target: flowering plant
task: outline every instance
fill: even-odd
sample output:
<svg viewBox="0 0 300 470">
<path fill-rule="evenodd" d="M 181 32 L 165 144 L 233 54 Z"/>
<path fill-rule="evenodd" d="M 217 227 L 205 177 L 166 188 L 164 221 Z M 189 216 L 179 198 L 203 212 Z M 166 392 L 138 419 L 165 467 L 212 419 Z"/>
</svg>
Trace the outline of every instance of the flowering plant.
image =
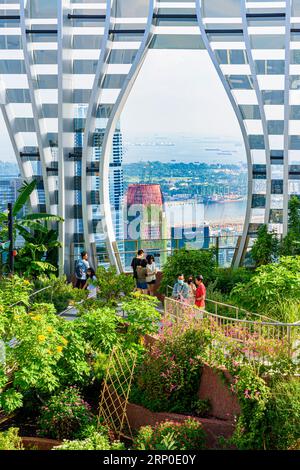
<svg viewBox="0 0 300 470">
<path fill-rule="evenodd" d="M 140 450 L 196 450 L 203 449 L 205 444 L 205 433 L 201 423 L 189 417 L 188 419 L 181 423 L 168 420 L 162 423 L 158 423 L 154 426 L 148 426 L 142 427 L 134 441 L 134 448 Z"/>
<path fill-rule="evenodd" d="M 84 434 L 85 430 L 94 420 L 89 404 L 84 401 L 81 396 L 77 387 L 71 386 L 57 395 L 52 396 L 46 404 L 41 410 L 41 414 L 38 421 L 39 431 L 39 435 L 57 439 L 67 439 L 80 437 Z"/>
</svg>

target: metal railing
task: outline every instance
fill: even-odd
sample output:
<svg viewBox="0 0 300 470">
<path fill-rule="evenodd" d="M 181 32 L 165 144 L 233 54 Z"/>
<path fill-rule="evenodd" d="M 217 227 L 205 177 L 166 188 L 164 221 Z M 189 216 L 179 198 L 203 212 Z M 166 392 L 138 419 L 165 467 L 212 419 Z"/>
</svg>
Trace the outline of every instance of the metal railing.
<svg viewBox="0 0 300 470">
<path fill-rule="evenodd" d="M 231 306 L 236 315 L 232 317 L 218 314 L 218 308 L 229 305 L 213 301 L 215 308 L 215 313 L 210 312 L 206 307 L 202 310 L 195 306 L 166 297 L 164 301 L 164 309 L 165 317 L 169 317 L 174 321 L 188 321 L 188 318 L 195 318 L 201 320 L 206 319 L 205 325 L 219 338 L 213 342 L 214 347 L 222 348 L 226 354 L 228 347 L 234 343 L 238 346 L 240 353 L 248 360 L 257 360 L 267 362 L 272 358 L 284 355 L 292 359 L 295 363 L 299 364 L 300 356 L 300 323 L 284 323 L 272 320 L 267 317 L 248 312 L 248 318 L 238 318 L 240 314 L 244 315 L 246 311 L 243 310 L 237 311 L 235 306 Z M 253 314 L 256 319 L 249 319 Z"/>
</svg>

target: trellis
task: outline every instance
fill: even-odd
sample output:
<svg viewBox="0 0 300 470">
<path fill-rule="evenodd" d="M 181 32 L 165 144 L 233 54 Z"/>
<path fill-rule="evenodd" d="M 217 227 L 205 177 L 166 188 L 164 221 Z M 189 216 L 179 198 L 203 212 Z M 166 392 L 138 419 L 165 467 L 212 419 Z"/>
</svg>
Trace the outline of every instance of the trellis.
<svg viewBox="0 0 300 470">
<path fill-rule="evenodd" d="M 107 370 L 102 389 L 99 408 L 98 424 L 106 424 L 114 433 L 117 438 L 124 437 L 130 439 L 133 437 L 127 414 L 127 408 L 137 357 L 137 352 L 128 350 L 124 352 L 120 347 L 114 347 L 109 358 Z"/>
</svg>

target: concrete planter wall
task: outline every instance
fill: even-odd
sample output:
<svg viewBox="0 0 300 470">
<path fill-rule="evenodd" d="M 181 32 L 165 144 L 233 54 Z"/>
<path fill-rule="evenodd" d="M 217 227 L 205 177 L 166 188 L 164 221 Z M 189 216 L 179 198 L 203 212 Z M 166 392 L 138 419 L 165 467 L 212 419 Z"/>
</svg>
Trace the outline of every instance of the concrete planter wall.
<svg viewBox="0 0 300 470">
<path fill-rule="evenodd" d="M 22 437 L 22 442 L 25 449 L 26 450 L 36 449 L 39 450 L 52 450 L 52 448 L 61 444 L 62 442 L 60 441 L 51 439 L 34 437 Z"/>
</svg>

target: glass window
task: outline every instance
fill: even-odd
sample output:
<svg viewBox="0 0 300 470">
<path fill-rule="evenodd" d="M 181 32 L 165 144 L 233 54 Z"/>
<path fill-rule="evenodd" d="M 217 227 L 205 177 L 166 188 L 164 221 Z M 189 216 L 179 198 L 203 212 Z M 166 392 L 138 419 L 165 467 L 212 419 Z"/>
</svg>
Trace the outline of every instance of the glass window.
<svg viewBox="0 0 300 470">
<path fill-rule="evenodd" d="M 266 199 L 265 195 L 261 195 L 256 194 L 252 195 L 252 203 L 251 207 L 254 208 L 264 208 L 265 206 Z"/>
<path fill-rule="evenodd" d="M 270 134 L 275 135 L 279 135 L 283 134 L 284 130 L 284 121 L 275 120 L 271 120 L 267 122 L 268 132 Z"/>
<path fill-rule="evenodd" d="M 290 76 L 290 89 L 292 89 L 296 90 L 300 89 L 300 76 Z"/>
<path fill-rule="evenodd" d="M 43 115 L 48 118 L 54 118 L 58 117 L 58 105 L 56 104 L 42 104 L 42 107 Z"/>
<path fill-rule="evenodd" d="M 116 16 L 123 17 L 148 17 L 149 0 L 118 0 L 118 2 L 115 2 L 115 12 Z"/>
<path fill-rule="evenodd" d="M 300 178 L 300 165 L 290 165 L 289 168 L 289 179 L 295 179 L 299 180 Z"/>
<path fill-rule="evenodd" d="M 0 73 L 5 74 L 22 74 L 26 73 L 25 68 L 24 62 L 19 60 L 1 60 L 0 63 Z"/>
<path fill-rule="evenodd" d="M 38 64 L 56 64 L 57 62 L 57 51 L 53 50 L 35 50 L 37 51 L 33 51 L 33 58 L 35 63 Z"/>
<path fill-rule="evenodd" d="M 100 35 L 74 35 L 73 38 L 73 48 L 76 49 L 100 49 L 101 45 L 102 39 Z"/>
<path fill-rule="evenodd" d="M 291 63 L 294 64 L 300 64 L 300 51 L 298 50 L 291 50 Z"/>
<path fill-rule="evenodd" d="M 258 135 L 250 135 L 249 137 L 249 141 L 250 149 L 264 149 L 265 147 L 264 136 Z"/>
<path fill-rule="evenodd" d="M 291 105 L 290 108 L 290 119 L 295 120 L 296 120 L 300 119 L 300 106 L 295 105 Z"/>
<path fill-rule="evenodd" d="M 38 87 L 41 89 L 57 89 L 58 87 L 58 77 L 55 75 L 38 75 L 37 77 Z"/>
<path fill-rule="evenodd" d="M 271 183 L 271 194 L 283 194 L 283 180 L 272 180 Z"/>
<path fill-rule="evenodd" d="M 264 75 L 269 74 L 284 74 L 285 72 L 285 62 L 282 60 L 256 60 L 255 63 L 256 69 L 256 73 L 260 75 L 260 74 Z"/>
<path fill-rule="evenodd" d="M 292 16 L 300 16 L 300 0 L 293 0 L 292 5 Z"/>
<path fill-rule="evenodd" d="M 117 50 L 113 49 L 110 54 L 110 63 L 115 64 L 131 64 L 134 60 L 136 56 L 137 52 L 137 50 Z"/>
<path fill-rule="evenodd" d="M 300 136 L 295 135 L 291 135 L 293 136 L 290 136 L 290 144 L 289 148 L 292 150 L 300 150 Z"/>
<path fill-rule="evenodd" d="M 285 47 L 285 36 L 283 35 L 252 35 L 251 38 L 251 44 L 253 49 L 284 49 Z"/>
<path fill-rule="evenodd" d="M 85 103 L 83 104 L 89 103 L 90 95 L 91 91 L 89 90 L 74 90 L 73 95 L 73 102 L 76 103 Z"/>
<path fill-rule="evenodd" d="M 29 5 L 30 3 L 30 16 L 33 18 L 53 18 L 57 17 L 57 2 L 52 0 L 53 1 L 37 0 L 30 0 Z"/>
<path fill-rule="evenodd" d="M 266 165 L 264 164 L 254 164 L 253 167 L 253 178 L 256 179 L 266 179 Z"/>
<path fill-rule="evenodd" d="M 107 74 L 104 79 L 103 84 L 103 88 L 118 89 L 122 88 L 122 87 L 124 83 L 125 76 L 123 75 L 109 75 Z"/>
<path fill-rule="evenodd" d="M 6 97 L 8 102 L 11 103 L 27 103 L 31 102 L 30 97 L 29 90 L 25 89 L 7 89 L 6 92 Z"/>
<path fill-rule="evenodd" d="M 248 62 L 247 59 L 246 51 L 244 50 L 215 50 L 215 53 L 220 64 L 244 64 Z"/>
<path fill-rule="evenodd" d="M 16 49 L 16 50 L 21 48 L 21 36 L 6 35 L 1 35 L 0 38 L 0 48 L 3 49 Z"/>
<path fill-rule="evenodd" d="M 283 223 L 283 210 L 279 209 L 271 209 L 270 212 L 269 219 L 269 223 Z"/>
<path fill-rule="evenodd" d="M 230 87 L 233 89 L 253 89 L 252 78 L 246 75 L 227 75 L 226 78 L 228 82 Z"/>
<path fill-rule="evenodd" d="M 274 165 L 283 165 L 284 153 L 282 150 L 271 150 L 270 154 L 271 160 L 271 164 Z"/>
<path fill-rule="evenodd" d="M 76 74 L 95 74 L 98 62 L 99 61 L 93 60 L 74 60 L 73 63 L 73 73 Z"/>
<path fill-rule="evenodd" d="M 243 33 L 238 31 L 236 32 L 229 32 L 231 31 L 225 32 L 217 32 L 211 33 L 207 32 L 207 36 L 210 41 L 213 42 L 244 42 L 244 38 Z"/>
<path fill-rule="evenodd" d="M 243 117 L 245 119 L 259 119 L 261 118 L 260 113 L 259 106 L 257 105 L 240 105 L 240 109 Z"/>
<path fill-rule="evenodd" d="M 262 91 L 262 95 L 263 101 L 265 105 L 274 104 L 284 104 L 284 91 L 278 90 L 273 90 L 271 91 Z"/>
<path fill-rule="evenodd" d="M 206 0 L 202 2 L 203 6 L 203 16 L 206 17 L 240 17 L 241 15 L 240 0 Z"/>
</svg>

